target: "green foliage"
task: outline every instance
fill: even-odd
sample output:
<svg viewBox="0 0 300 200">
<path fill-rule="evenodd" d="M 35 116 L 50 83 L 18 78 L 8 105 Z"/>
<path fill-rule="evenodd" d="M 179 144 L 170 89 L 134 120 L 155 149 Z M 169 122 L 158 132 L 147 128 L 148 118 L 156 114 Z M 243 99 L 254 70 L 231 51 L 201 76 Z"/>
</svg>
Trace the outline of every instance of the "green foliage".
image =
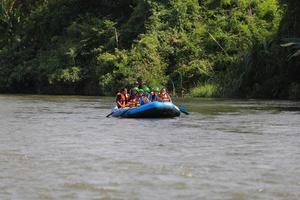
<svg viewBox="0 0 300 200">
<path fill-rule="evenodd" d="M 287 1 L 287 6 L 278 0 L 159 0 L 126 0 L 104 1 L 64 0 L 2 0 L 0 7 L 0 92 L 68 93 L 85 94 L 97 94 L 112 95 L 121 87 L 128 85 L 137 80 L 152 87 L 165 85 L 175 93 L 190 92 L 195 96 L 276 97 L 297 97 L 299 68 L 299 45 L 297 41 L 288 41 L 284 46 L 289 48 L 290 56 L 279 46 L 282 38 L 299 38 L 299 27 L 296 22 L 300 19 L 299 1 L 293 0 Z"/>
<path fill-rule="evenodd" d="M 60 82 L 61 81 L 65 82 L 69 82 L 73 83 L 79 81 L 80 81 L 80 68 L 76 67 L 73 67 L 69 69 L 60 69 L 55 72 L 55 73 L 50 75 L 49 79 L 49 83 L 52 84 L 56 82 Z"/>
<path fill-rule="evenodd" d="M 226 96 L 263 97 L 255 94 L 255 83 L 260 80 L 261 71 L 264 71 L 264 67 L 261 61 L 269 59 L 270 55 L 269 49 L 270 43 L 274 38 L 279 29 L 283 11 L 278 1 L 274 0 L 262 1 L 257 0 L 255 1 L 231 0 L 233 1 L 210 1 L 209 8 L 214 4 L 214 9 L 210 10 L 206 18 L 209 25 L 209 39 L 207 45 L 207 49 L 210 56 L 214 61 L 215 79 L 218 84 L 221 88 L 220 92 L 222 96 Z M 215 9 L 216 4 L 224 9 Z"/>
<path fill-rule="evenodd" d="M 129 63 L 128 56 L 126 50 L 120 51 L 121 50 L 117 50 L 113 53 L 109 53 L 105 52 L 98 55 L 97 58 L 96 76 L 98 77 L 98 82 L 101 88 L 103 94 L 109 95 L 113 95 L 115 91 L 116 91 L 122 87 L 124 87 L 128 82 L 127 77 L 128 79 L 129 69 L 128 70 Z"/>
<path fill-rule="evenodd" d="M 194 97 L 215 97 L 217 96 L 217 92 L 218 88 L 215 84 L 205 83 L 203 84 L 202 84 L 196 87 L 191 90 L 191 95 Z"/>
<path fill-rule="evenodd" d="M 294 49 L 294 52 L 292 53 L 288 56 L 288 60 L 290 60 L 295 57 L 299 57 L 300 55 L 300 38 L 289 38 L 291 39 L 286 39 L 286 40 L 288 43 L 281 44 L 281 47 L 288 47 Z"/>
<path fill-rule="evenodd" d="M 143 35 L 136 45 L 134 45 L 130 53 L 130 65 L 129 67 L 131 76 L 130 77 L 130 83 L 138 79 L 143 80 L 143 82 L 151 87 L 163 85 L 167 82 L 167 77 L 163 74 L 166 67 L 166 64 L 163 59 L 160 55 L 158 50 L 159 46 L 159 42 L 158 38 L 156 34 L 150 34 L 148 35 Z"/>
</svg>

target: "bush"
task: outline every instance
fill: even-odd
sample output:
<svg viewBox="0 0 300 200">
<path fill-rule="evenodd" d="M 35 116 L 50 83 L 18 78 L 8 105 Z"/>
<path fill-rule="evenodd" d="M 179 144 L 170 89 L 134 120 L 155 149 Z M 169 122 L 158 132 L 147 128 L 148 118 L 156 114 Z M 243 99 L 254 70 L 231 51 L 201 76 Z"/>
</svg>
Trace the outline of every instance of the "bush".
<svg viewBox="0 0 300 200">
<path fill-rule="evenodd" d="M 190 93 L 192 95 L 190 96 L 197 97 L 216 97 L 217 95 L 217 89 L 218 89 L 217 85 L 209 83 L 205 83 L 202 85 L 200 85 L 192 89 Z"/>
<path fill-rule="evenodd" d="M 192 96 L 203 97 L 219 96 L 226 97 L 299 98 L 299 76 L 300 72 L 299 61 L 299 27 L 300 7 L 299 0 L 282 1 L 278 0 L 167 0 L 131 0 L 99 1 L 65 0 L 31 1 L 4 0 L 0 7 L 0 92 L 15 92 L 62 93 L 70 89 L 71 93 L 90 94 L 113 95 L 119 88 L 130 84 L 136 80 L 151 87 L 164 85 L 175 92 L 191 91 Z M 279 41 L 282 37 L 295 38 L 282 46 L 291 47 L 289 51 L 280 48 Z M 292 53 L 287 60 L 288 53 Z"/>
</svg>

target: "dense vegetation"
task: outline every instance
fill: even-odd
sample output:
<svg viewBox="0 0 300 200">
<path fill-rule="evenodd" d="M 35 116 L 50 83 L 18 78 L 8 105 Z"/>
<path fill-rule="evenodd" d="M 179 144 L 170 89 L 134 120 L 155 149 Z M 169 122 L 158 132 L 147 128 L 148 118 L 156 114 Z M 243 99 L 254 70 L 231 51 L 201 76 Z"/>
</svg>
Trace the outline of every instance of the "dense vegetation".
<svg viewBox="0 0 300 200">
<path fill-rule="evenodd" d="M 300 98 L 299 40 L 300 36 L 300 5 L 299 0 L 122 0 L 1 0 L 0 12 L 0 92 L 42 93 L 59 94 L 94 94 L 107 95 L 112 94 L 120 87 L 131 83 L 137 79 L 150 86 L 166 85 L 173 93 L 181 95 L 189 93 L 195 96 L 208 96 L 262 98 Z"/>
</svg>

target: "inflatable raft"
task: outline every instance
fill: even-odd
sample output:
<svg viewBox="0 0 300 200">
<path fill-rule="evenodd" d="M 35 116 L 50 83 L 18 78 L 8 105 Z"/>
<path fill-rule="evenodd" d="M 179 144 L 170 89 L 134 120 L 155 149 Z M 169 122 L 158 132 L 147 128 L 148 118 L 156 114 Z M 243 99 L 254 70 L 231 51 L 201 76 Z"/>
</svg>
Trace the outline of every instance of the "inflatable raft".
<svg viewBox="0 0 300 200">
<path fill-rule="evenodd" d="M 112 112 L 112 116 L 114 117 L 133 118 L 171 118 L 180 116 L 180 111 L 178 107 L 172 103 L 170 102 L 150 102 L 150 103 L 134 108 L 116 108 L 118 107 L 113 108 Z"/>
</svg>

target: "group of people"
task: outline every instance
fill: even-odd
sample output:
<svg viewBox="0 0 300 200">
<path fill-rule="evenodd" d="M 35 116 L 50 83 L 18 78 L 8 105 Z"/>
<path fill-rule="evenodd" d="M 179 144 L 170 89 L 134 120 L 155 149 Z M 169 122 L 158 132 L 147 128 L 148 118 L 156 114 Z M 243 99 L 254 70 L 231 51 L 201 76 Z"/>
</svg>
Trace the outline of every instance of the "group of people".
<svg viewBox="0 0 300 200">
<path fill-rule="evenodd" d="M 160 89 L 159 87 L 155 87 L 151 89 L 149 87 L 145 86 L 141 89 L 138 87 L 136 83 L 135 82 L 135 87 L 131 88 L 129 92 L 127 88 L 122 88 L 117 94 L 116 101 L 118 109 L 119 108 L 123 108 L 128 107 L 132 108 L 133 107 L 138 107 L 139 105 L 143 105 L 148 103 L 151 102 L 157 101 L 164 102 L 170 102 L 172 101 L 170 96 L 167 92 L 166 88 L 164 88 Z"/>
</svg>

